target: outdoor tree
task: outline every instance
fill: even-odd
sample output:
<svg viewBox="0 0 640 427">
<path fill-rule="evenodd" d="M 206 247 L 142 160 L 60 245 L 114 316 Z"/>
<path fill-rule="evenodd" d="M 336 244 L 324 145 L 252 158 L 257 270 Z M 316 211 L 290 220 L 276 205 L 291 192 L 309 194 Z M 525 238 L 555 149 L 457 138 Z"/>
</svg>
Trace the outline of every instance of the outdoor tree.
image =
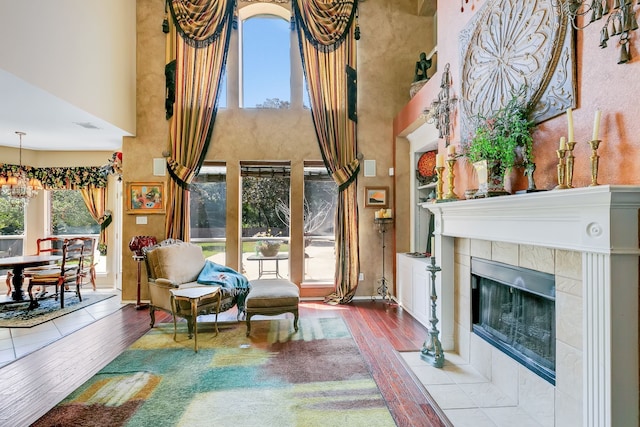
<svg viewBox="0 0 640 427">
<path fill-rule="evenodd" d="M 289 109 L 290 107 L 290 102 L 288 101 L 281 100 L 278 98 L 267 98 L 264 103 L 260 104 L 256 104 L 256 108 L 271 109 Z"/>
<path fill-rule="evenodd" d="M 269 228 L 276 229 L 287 228 L 288 224 L 284 223 L 278 216 L 276 206 L 278 200 L 289 200 L 289 193 L 290 181 L 288 177 L 271 176 L 264 177 L 247 176 L 243 178 L 242 216 L 243 228 Z"/>
</svg>

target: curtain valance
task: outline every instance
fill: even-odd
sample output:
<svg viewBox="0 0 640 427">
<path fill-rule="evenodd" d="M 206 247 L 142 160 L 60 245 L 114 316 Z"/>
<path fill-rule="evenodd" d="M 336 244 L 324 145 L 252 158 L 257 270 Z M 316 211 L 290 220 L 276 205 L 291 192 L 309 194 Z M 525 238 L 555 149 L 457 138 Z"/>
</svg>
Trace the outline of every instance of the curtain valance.
<svg viewBox="0 0 640 427">
<path fill-rule="evenodd" d="M 357 9 L 357 0 L 337 0 L 333 1 L 321 0 L 292 0 L 292 8 L 294 12 L 296 24 L 300 26 L 307 40 L 318 50 L 324 52 L 329 52 L 337 48 L 347 37 Z"/>
<path fill-rule="evenodd" d="M 176 28 L 184 40 L 189 46 L 201 48 L 207 46 L 216 40 L 222 32 L 228 19 L 233 16 L 233 11 L 236 1 L 216 0 L 168 0 L 169 9 L 171 13 Z"/>
<path fill-rule="evenodd" d="M 0 164 L 0 176 L 7 177 L 16 175 L 20 169 L 24 170 L 28 178 L 36 178 L 40 180 L 44 188 L 48 190 L 63 189 L 76 189 L 87 188 L 91 186 L 98 188 L 103 188 L 107 187 L 107 180 L 108 176 L 103 167 L 52 167 L 40 168 L 29 166 L 22 166 L 10 164 Z"/>
</svg>

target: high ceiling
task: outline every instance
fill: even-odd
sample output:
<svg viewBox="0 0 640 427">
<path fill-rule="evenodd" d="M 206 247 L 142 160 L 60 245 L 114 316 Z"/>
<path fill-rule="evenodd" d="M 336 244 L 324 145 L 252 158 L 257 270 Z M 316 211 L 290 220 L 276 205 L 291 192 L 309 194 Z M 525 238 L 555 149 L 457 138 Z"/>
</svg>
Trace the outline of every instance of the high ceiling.
<svg viewBox="0 0 640 427">
<path fill-rule="evenodd" d="M 94 116 L 47 92 L 28 83 L 5 71 L 0 68 L 0 128 L 0 146 L 19 147 L 19 138 L 14 132 L 21 131 L 27 133 L 23 138 L 23 148 L 34 150 L 46 150 L 113 151 L 121 147 L 123 135 L 128 137 L 128 133 Z"/>
</svg>

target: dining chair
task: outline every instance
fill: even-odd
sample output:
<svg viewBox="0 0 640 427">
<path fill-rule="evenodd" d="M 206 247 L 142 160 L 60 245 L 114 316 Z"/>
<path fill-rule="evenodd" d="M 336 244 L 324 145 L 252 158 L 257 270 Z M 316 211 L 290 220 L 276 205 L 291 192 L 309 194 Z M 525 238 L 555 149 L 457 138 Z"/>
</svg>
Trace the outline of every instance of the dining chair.
<svg viewBox="0 0 640 427">
<path fill-rule="evenodd" d="M 56 289 L 54 295 L 56 300 L 60 299 L 60 308 L 64 308 L 64 292 L 70 290 L 71 286 L 75 286 L 75 293 L 81 302 L 82 298 L 80 291 L 81 281 L 81 276 L 80 272 L 82 266 L 85 247 L 85 243 L 83 239 L 74 238 L 64 240 L 62 248 L 62 257 L 60 265 L 51 265 L 48 269 L 37 272 L 31 275 L 28 287 L 28 292 L 30 299 L 30 309 L 38 306 L 38 299 L 42 294 L 38 297 L 34 297 L 33 292 L 33 287 L 40 287 L 44 291 L 48 286 L 52 286 Z"/>
<path fill-rule="evenodd" d="M 87 279 L 91 284 L 94 291 L 96 290 L 96 270 L 97 260 L 95 256 L 97 243 L 97 239 L 93 237 L 79 237 L 78 239 L 83 241 L 84 245 L 84 249 L 80 271 L 80 275 L 81 285 L 84 284 Z"/>
</svg>

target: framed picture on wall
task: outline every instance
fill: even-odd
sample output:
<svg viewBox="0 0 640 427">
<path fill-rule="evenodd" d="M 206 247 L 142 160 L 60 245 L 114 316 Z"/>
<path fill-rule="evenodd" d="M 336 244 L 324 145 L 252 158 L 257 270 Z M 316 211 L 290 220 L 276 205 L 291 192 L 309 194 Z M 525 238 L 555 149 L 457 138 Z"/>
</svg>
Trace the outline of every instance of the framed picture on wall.
<svg viewBox="0 0 640 427">
<path fill-rule="evenodd" d="M 364 187 L 364 202 L 365 207 L 380 208 L 388 208 L 389 187 Z"/>
<path fill-rule="evenodd" d="M 161 214 L 165 213 L 166 191 L 164 182 L 127 182 L 125 190 L 125 209 L 128 214 Z"/>
</svg>

